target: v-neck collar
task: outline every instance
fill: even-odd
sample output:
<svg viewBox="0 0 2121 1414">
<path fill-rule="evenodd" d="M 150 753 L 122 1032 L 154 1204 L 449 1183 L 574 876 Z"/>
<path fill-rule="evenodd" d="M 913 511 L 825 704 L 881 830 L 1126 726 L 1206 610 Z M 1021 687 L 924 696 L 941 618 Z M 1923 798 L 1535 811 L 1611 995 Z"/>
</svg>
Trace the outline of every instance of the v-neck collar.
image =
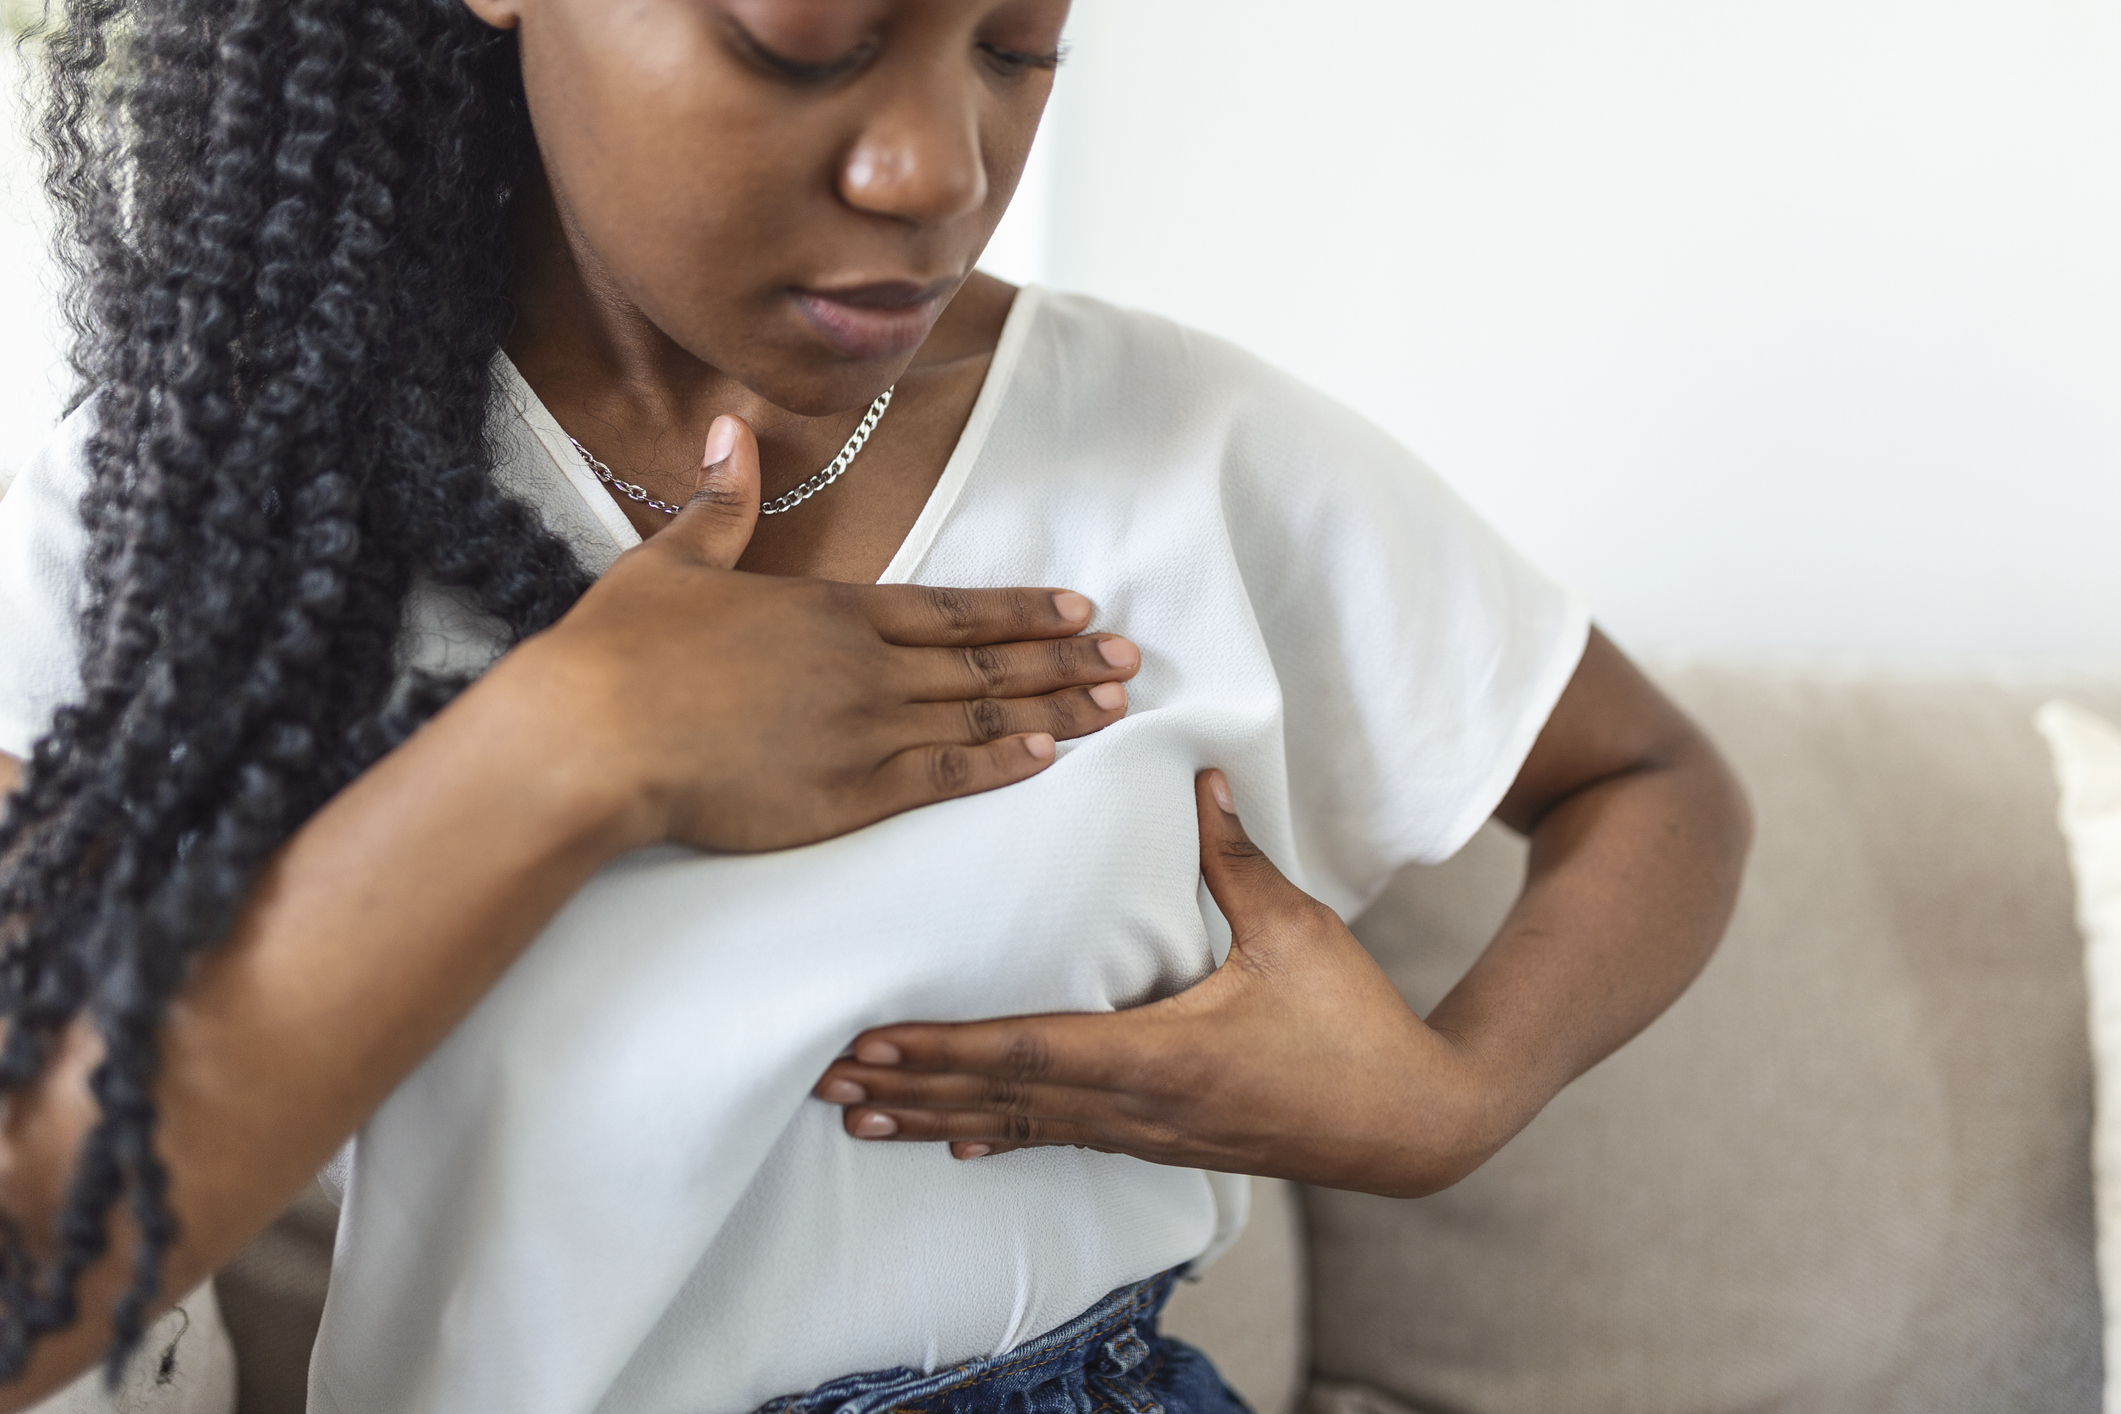
<svg viewBox="0 0 2121 1414">
<path fill-rule="evenodd" d="M 1015 294 L 972 411 L 940 477 L 918 517 L 877 582 L 886 584 L 910 582 L 961 495 L 1009 392 L 1044 293 L 1038 286 L 1026 286 Z M 569 437 L 505 352 L 497 352 L 493 361 L 497 390 L 547 459 L 612 542 L 611 558 L 641 543 L 642 537 L 584 462 Z M 554 490 L 545 476 L 505 476 L 515 489 Z"/>
</svg>

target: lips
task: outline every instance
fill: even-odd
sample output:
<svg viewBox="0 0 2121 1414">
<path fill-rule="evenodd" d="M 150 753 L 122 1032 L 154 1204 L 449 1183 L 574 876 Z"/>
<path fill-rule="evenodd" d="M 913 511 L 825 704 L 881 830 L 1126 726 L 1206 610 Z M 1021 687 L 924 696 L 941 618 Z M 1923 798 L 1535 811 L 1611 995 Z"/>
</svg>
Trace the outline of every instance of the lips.
<svg viewBox="0 0 2121 1414">
<path fill-rule="evenodd" d="M 924 284 L 890 281 L 822 288 L 801 288 L 790 291 L 795 305 L 823 340 L 843 357 L 865 361 L 887 361 L 910 353 L 926 339 L 956 281 L 942 280 Z"/>
</svg>

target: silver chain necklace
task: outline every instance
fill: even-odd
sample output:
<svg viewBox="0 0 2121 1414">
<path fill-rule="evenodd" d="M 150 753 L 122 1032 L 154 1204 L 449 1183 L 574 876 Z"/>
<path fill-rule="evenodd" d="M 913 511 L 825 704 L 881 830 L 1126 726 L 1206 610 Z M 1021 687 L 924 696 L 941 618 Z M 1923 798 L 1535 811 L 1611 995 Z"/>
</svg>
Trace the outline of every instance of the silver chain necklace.
<svg viewBox="0 0 2121 1414">
<path fill-rule="evenodd" d="M 761 506 L 760 515 L 781 514 L 793 509 L 837 480 L 847 470 L 874 430 L 892 400 L 895 385 L 883 392 L 873 401 L 860 424 L 831 463 L 790 491 Z M 599 480 L 628 498 L 667 515 L 677 515 L 683 508 L 653 497 L 645 488 L 617 477 L 610 468 L 570 435 L 569 440 L 589 468 Z"/>
</svg>

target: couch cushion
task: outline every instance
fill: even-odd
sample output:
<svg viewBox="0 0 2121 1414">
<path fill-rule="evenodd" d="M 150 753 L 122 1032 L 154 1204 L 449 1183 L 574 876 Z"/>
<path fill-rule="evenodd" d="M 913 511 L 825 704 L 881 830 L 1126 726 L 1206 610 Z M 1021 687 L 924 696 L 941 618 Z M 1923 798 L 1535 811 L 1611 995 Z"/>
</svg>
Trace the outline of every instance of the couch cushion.
<svg viewBox="0 0 2121 1414">
<path fill-rule="evenodd" d="M 1732 932 L 1701 981 L 1645 1035 L 1572 1087 L 1493 1161 L 1454 1190 L 1417 1203 L 1308 1191 L 1316 1370 L 1422 1408 L 1466 1414 L 1965 1411 L 2097 1409 L 2100 1362 L 2087 1152 L 2090 1099 L 2081 951 L 2044 753 L 2030 717 L 2058 686 L 1696 668 L 1663 679 L 1721 743 L 1752 789 L 1760 825 L 1755 858 Z M 1433 1005 L 1474 957 L 1509 904 L 1522 866 L 1522 845 L 1491 827 L 1457 861 L 1406 873 L 1357 929 L 1419 1010 Z M 2121 682 L 2063 684 L 2068 696 L 2110 714 L 2121 708 Z"/>
</svg>

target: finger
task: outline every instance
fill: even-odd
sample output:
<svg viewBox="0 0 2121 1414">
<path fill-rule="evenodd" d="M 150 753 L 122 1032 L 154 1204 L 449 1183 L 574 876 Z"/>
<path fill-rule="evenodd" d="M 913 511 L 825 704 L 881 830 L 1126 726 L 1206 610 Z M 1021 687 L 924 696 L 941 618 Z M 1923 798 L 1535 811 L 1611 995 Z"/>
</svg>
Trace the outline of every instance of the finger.
<svg viewBox="0 0 2121 1414">
<path fill-rule="evenodd" d="M 1224 772 L 1212 768 L 1197 775 L 1196 784 L 1202 875 L 1216 904 L 1234 925 L 1285 912 L 1305 912 L 1317 907 L 1314 901 L 1287 879 L 1269 857 L 1249 839 L 1235 810 L 1234 794 Z"/>
<path fill-rule="evenodd" d="M 877 819 L 936 802 L 985 792 L 1028 778 L 1049 766 L 1055 755 L 1054 737 L 1044 733 L 1029 733 L 979 745 L 949 743 L 914 747 L 895 753 L 880 766 L 868 782 L 869 803 Z"/>
<path fill-rule="evenodd" d="M 1040 696 L 1068 687 L 1129 679 L 1140 669 L 1140 649 L 1122 637 L 1100 634 L 1046 641 L 903 650 L 892 665 L 892 686 L 913 702 L 955 702 L 979 698 L 1022 698 Z"/>
<path fill-rule="evenodd" d="M 1014 735 L 1042 732 L 1063 741 L 1091 734 L 1125 717 L 1128 698 L 1125 687 L 1115 681 L 1084 688 L 1071 688 L 1041 696 L 1016 699 L 988 698 L 918 705 L 906 718 L 907 741 L 981 744 Z"/>
<path fill-rule="evenodd" d="M 1136 1033 L 1148 1008 L 1125 1013 L 1062 1013 L 953 1024 L 901 1024 L 877 1028 L 857 1037 L 852 1048 L 854 1060 L 863 1065 L 923 1072 L 1002 1077 L 1023 1084 L 1046 1084 L 1097 1089 L 1118 1089 L 1139 1070 L 1135 1058 L 1141 1042 Z"/>
<path fill-rule="evenodd" d="M 962 1160 L 970 1160 L 993 1156 L 1023 1149 L 1046 1147 L 1062 1147 L 1057 1144 L 1033 1144 L 991 1140 L 969 1141 L 951 1141 L 948 1146 L 953 1157 Z M 1111 1154 L 1124 1152 L 1118 1148 L 1103 1144 L 1079 1142 L 1066 1146 Z"/>
<path fill-rule="evenodd" d="M 1074 591 L 1043 588 L 969 589 L 910 585 L 870 586 L 862 591 L 871 623 L 888 642 L 910 646 L 964 646 L 1066 637 L 1080 633 L 1088 624 L 1094 608 L 1088 599 Z"/>
<path fill-rule="evenodd" d="M 870 1141 L 928 1143 L 940 1142 L 1019 1146 L 1070 1144 L 1110 1149 L 1112 1137 L 1078 1122 L 1037 1117 L 1002 1115 L 981 1111 L 889 1111 L 863 1108 L 846 1111 L 842 1126 L 849 1136 Z"/>
<path fill-rule="evenodd" d="M 679 513 L 656 539 L 672 538 L 718 568 L 732 568 L 743 554 L 756 527 L 760 502 L 759 452 L 755 436 L 744 419 L 725 413 L 713 422 L 706 441 L 700 483 Z"/>
<path fill-rule="evenodd" d="M 950 1143 L 949 1148 L 953 1157 L 962 1160 L 973 1160 L 1011 1152 L 1020 1148 L 1039 1147 L 1005 1142 L 987 1141 L 958 1141 Z"/>
<path fill-rule="evenodd" d="M 844 1107 L 864 1107 L 886 1110 L 971 1111 L 1085 1122 L 1116 1112 L 1115 1095 L 1111 1091 L 1020 1081 L 1004 1076 L 921 1072 L 870 1066 L 844 1060 L 835 1063 L 812 1090 L 816 1098 Z"/>
</svg>

